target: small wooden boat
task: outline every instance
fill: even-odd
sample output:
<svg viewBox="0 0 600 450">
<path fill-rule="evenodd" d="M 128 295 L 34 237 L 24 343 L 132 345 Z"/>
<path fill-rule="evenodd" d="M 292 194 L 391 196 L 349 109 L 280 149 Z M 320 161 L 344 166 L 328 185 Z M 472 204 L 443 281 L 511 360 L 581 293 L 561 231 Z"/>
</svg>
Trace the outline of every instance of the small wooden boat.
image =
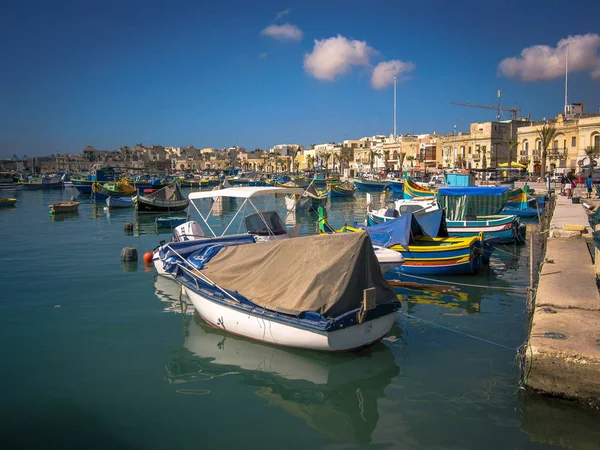
<svg viewBox="0 0 600 450">
<path fill-rule="evenodd" d="M 70 201 L 66 202 L 59 202 L 49 205 L 50 211 L 51 214 L 66 213 L 73 213 L 78 211 L 78 207 L 80 204 L 80 202 L 74 201 Z"/>
<path fill-rule="evenodd" d="M 184 197 L 177 183 L 174 183 L 152 193 L 143 195 L 139 194 L 135 197 L 134 202 L 138 213 L 166 213 L 186 210 L 189 204 L 189 200 Z"/>
<path fill-rule="evenodd" d="M 338 183 L 327 183 L 327 192 L 330 197 L 351 197 L 355 195 L 356 189 L 355 185 L 349 181 L 340 184 Z"/>
<path fill-rule="evenodd" d="M 3 207 L 14 206 L 17 200 L 16 198 L 0 198 L 0 207 Z"/>
<path fill-rule="evenodd" d="M 132 197 L 123 197 L 109 196 L 106 200 L 106 204 L 109 209 L 122 208 L 130 208 L 134 206 L 134 202 Z"/>
</svg>

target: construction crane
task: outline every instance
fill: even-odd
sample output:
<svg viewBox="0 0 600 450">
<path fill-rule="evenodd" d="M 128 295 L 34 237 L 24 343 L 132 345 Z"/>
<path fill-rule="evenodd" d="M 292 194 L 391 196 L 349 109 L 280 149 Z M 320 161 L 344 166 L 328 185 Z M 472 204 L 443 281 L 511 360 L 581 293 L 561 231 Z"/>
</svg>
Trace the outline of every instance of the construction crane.
<svg viewBox="0 0 600 450">
<path fill-rule="evenodd" d="M 508 111 L 512 113 L 513 119 L 517 119 L 518 113 L 522 109 L 514 108 L 505 108 L 500 105 L 501 92 L 502 91 L 498 90 L 498 106 L 488 105 L 482 105 L 469 103 L 453 102 L 450 103 L 453 104 L 463 106 L 479 108 L 497 110 L 497 117 L 498 121 L 501 118 L 500 111 Z"/>
</svg>

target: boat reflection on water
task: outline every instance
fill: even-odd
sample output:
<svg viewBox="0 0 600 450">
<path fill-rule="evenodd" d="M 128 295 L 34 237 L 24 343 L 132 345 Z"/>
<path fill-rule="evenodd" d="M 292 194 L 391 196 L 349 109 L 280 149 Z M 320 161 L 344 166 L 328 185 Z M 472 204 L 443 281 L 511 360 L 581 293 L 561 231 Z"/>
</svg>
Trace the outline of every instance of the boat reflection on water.
<svg viewBox="0 0 600 450">
<path fill-rule="evenodd" d="M 173 312 L 188 315 L 193 314 L 195 310 L 193 305 L 187 296 L 181 292 L 180 285 L 170 278 L 155 275 L 154 285 L 155 289 L 155 294 L 161 302 L 165 302 L 164 309 L 165 312 Z"/>
<path fill-rule="evenodd" d="M 170 304 L 164 311 L 184 312 L 184 347 L 174 350 L 173 359 L 165 366 L 169 382 L 178 386 L 177 392 L 184 394 L 210 394 L 211 385 L 205 382 L 217 377 L 235 375 L 237 383 L 251 387 L 258 396 L 268 401 L 269 405 L 275 406 L 304 421 L 313 428 L 333 438 L 346 440 L 350 439 L 363 443 L 370 443 L 379 419 L 378 400 L 384 397 L 384 390 L 400 372 L 392 352 L 387 346 L 381 343 L 359 354 L 355 353 L 331 354 L 274 347 L 226 334 L 207 325 L 188 305 L 183 295 L 183 307 L 179 301 L 179 290 L 176 283 L 163 277 L 157 277 L 155 284 L 156 293 L 160 300 Z"/>
<path fill-rule="evenodd" d="M 481 296 L 480 292 L 467 293 L 449 285 L 444 285 L 440 286 L 441 290 L 428 289 L 425 284 L 414 287 L 408 286 L 394 287 L 399 300 L 406 300 L 408 303 L 409 312 L 417 305 L 424 304 L 441 306 L 449 309 L 468 314 L 476 314 L 480 312 L 481 300 Z"/>
</svg>

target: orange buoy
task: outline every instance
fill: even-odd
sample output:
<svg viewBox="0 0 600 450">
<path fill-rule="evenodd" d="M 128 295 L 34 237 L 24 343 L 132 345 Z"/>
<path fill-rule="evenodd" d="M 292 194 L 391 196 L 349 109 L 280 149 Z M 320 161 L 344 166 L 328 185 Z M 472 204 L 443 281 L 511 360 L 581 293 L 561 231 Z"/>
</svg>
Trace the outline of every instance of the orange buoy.
<svg viewBox="0 0 600 450">
<path fill-rule="evenodd" d="M 143 255 L 143 259 L 145 263 L 151 263 L 153 259 L 153 254 L 150 250 Z"/>
</svg>

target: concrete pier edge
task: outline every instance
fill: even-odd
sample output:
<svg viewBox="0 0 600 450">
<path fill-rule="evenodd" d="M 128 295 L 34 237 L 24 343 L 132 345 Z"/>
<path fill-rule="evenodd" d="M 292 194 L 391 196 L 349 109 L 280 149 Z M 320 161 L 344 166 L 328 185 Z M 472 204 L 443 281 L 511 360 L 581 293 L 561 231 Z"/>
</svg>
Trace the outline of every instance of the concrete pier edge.
<svg viewBox="0 0 600 450">
<path fill-rule="evenodd" d="M 580 204 L 575 204 L 564 196 L 555 196 L 555 207 L 549 223 L 545 254 L 538 275 L 538 282 L 535 295 L 529 336 L 521 351 L 523 359 L 523 382 L 527 388 L 548 395 L 575 400 L 596 408 L 600 407 L 600 298 L 596 278 L 598 272 L 592 260 L 587 241 L 591 236 L 586 209 Z"/>
</svg>

